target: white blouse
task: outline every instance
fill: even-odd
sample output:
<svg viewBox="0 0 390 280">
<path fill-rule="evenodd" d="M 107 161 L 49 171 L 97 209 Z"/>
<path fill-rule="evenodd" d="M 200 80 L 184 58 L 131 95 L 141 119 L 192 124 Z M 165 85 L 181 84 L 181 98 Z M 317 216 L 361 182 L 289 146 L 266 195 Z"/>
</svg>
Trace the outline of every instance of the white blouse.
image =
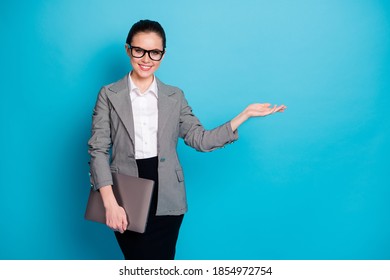
<svg viewBox="0 0 390 280">
<path fill-rule="evenodd" d="M 155 77 L 149 88 L 142 94 L 139 89 L 132 80 L 129 72 L 129 83 L 130 95 L 132 106 L 134 124 L 135 140 L 135 159 L 141 159 L 148 158 L 157 156 L 157 141 L 158 119 L 158 90 Z"/>
</svg>

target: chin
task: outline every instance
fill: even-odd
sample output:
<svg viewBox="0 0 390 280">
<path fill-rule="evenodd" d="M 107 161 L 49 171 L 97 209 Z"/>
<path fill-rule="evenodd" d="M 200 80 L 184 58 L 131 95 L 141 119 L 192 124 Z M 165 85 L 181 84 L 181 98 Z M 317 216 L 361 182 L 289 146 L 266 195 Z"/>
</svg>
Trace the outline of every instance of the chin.
<svg viewBox="0 0 390 280">
<path fill-rule="evenodd" d="M 136 75 L 140 78 L 145 78 L 143 79 L 153 76 L 154 72 L 155 71 L 151 71 L 152 69 L 148 71 L 144 71 L 137 69 L 138 70 L 134 71 Z"/>
</svg>

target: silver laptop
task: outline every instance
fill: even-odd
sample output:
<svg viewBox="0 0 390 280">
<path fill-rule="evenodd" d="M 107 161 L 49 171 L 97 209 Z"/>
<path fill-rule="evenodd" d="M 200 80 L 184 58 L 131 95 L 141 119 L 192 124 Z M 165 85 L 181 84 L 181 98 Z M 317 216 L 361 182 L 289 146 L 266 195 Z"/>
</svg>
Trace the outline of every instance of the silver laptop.
<svg viewBox="0 0 390 280">
<path fill-rule="evenodd" d="M 116 173 L 112 173 L 113 181 L 113 191 L 119 205 L 125 209 L 127 215 L 128 225 L 127 229 L 135 232 L 144 233 L 146 228 L 154 186 L 154 182 L 155 181 Z M 85 219 L 106 224 L 105 210 L 101 196 L 99 191 L 95 191 L 91 189 L 85 214 Z"/>
</svg>

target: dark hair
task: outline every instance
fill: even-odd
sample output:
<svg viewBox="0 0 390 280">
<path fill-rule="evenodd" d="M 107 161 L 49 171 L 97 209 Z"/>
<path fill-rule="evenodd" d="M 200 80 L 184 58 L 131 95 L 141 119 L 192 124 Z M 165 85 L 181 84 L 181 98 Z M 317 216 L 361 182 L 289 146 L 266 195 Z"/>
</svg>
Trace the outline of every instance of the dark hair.
<svg viewBox="0 0 390 280">
<path fill-rule="evenodd" d="M 143 32 L 154 32 L 158 34 L 162 39 L 163 43 L 163 47 L 165 50 L 166 46 L 166 38 L 164 30 L 160 24 L 158 22 L 149 20 L 140 20 L 132 26 L 128 34 L 126 41 L 127 44 L 131 45 L 132 40 L 134 36 L 138 33 Z"/>
</svg>

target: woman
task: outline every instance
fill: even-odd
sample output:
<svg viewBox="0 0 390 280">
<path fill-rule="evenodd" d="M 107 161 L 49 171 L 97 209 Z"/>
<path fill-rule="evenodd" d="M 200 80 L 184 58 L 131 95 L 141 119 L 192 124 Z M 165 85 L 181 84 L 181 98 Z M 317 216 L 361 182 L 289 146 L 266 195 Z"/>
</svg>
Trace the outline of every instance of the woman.
<svg viewBox="0 0 390 280">
<path fill-rule="evenodd" d="M 267 104 L 252 104 L 233 119 L 212 130 L 205 130 L 193 113 L 180 89 L 163 83 L 154 75 L 165 55 L 166 41 L 165 33 L 158 21 L 142 20 L 133 25 L 128 34 L 125 47 L 133 70 L 122 79 L 101 89 L 93 113 L 92 135 L 88 143 L 91 160 L 91 182 L 94 189 L 100 191 L 106 212 L 106 225 L 114 230 L 117 241 L 126 259 L 174 259 L 176 243 L 183 216 L 187 209 L 183 172 L 177 156 L 176 147 L 179 136 L 183 138 L 186 144 L 200 151 L 212 151 L 238 139 L 237 128 L 250 117 L 263 116 L 284 111 L 286 107 Z M 128 222 L 124 209 L 119 206 L 113 194 L 111 171 L 154 180 L 156 185 L 146 231 L 142 234 L 126 230 Z"/>
</svg>

